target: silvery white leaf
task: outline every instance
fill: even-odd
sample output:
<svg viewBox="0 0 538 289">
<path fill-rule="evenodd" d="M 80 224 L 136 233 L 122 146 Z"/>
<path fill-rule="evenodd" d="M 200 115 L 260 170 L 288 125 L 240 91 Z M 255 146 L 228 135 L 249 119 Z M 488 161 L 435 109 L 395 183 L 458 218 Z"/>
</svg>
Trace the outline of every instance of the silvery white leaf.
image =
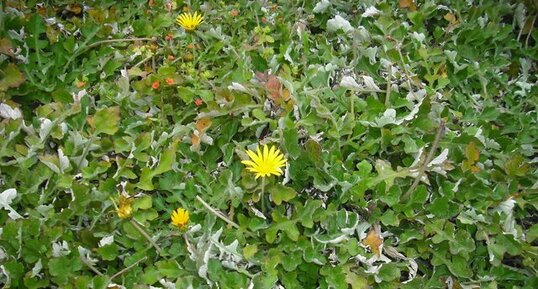
<svg viewBox="0 0 538 289">
<path fill-rule="evenodd" d="M 324 11 L 332 4 L 327 0 L 323 0 L 319 2 L 318 2 L 314 8 L 313 11 L 315 13 L 319 13 Z"/>
<path fill-rule="evenodd" d="M 99 247 L 102 247 L 106 245 L 112 244 L 114 241 L 114 236 L 112 235 L 108 236 L 106 236 L 102 238 L 99 242 Z"/>
<path fill-rule="evenodd" d="M 367 235 L 366 231 L 370 228 L 371 225 L 367 222 L 362 222 L 356 227 L 356 231 L 360 240 L 365 239 Z"/>
<path fill-rule="evenodd" d="M 94 258 L 92 258 L 90 254 L 91 252 L 91 251 L 81 246 L 78 246 L 78 248 L 79 256 L 88 263 L 94 265 L 96 264 L 98 260 Z"/>
<path fill-rule="evenodd" d="M 362 15 L 362 17 L 369 17 L 377 15 L 382 11 L 379 10 L 373 6 L 372 6 L 368 8 L 367 8 L 365 12 Z"/>
<path fill-rule="evenodd" d="M 526 11 L 525 6 L 523 3 L 519 3 L 516 8 L 515 11 L 515 17 L 519 27 L 524 27 L 526 20 Z"/>
<path fill-rule="evenodd" d="M 375 65 L 377 61 L 376 62 L 376 57 L 378 49 L 378 47 L 376 46 L 374 47 L 368 47 L 366 50 L 366 55 L 368 56 L 370 64 Z"/>
<path fill-rule="evenodd" d="M 409 101 L 415 101 L 419 102 L 423 100 L 425 98 L 426 94 L 426 90 L 425 89 L 421 89 L 417 91 L 411 91 L 407 94 L 406 99 Z"/>
<path fill-rule="evenodd" d="M 337 244 L 343 241 L 345 241 L 349 239 L 347 235 L 341 235 L 334 238 L 326 240 L 323 240 L 316 237 L 315 238 L 317 241 L 323 244 Z"/>
<path fill-rule="evenodd" d="M 367 29 L 363 26 L 360 26 L 355 29 L 355 36 L 359 43 L 360 42 L 365 42 L 370 40 L 370 35 Z"/>
<path fill-rule="evenodd" d="M 516 224 L 515 219 L 512 213 L 510 213 L 506 218 L 504 221 L 503 226 L 503 232 L 506 234 L 510 234 L 517 238 L 518 236 L 517 230 L 515 226 Z"/>
<path fill-rule="evenodd" d="M 342 30 L 347 33 L 355 29 L 351 26 L 350 22 L 343 18 L 339 15 L 336 15 L 335 17 L 327 21 L 327 30 L 331 32 L 334 32 L 341 29 Z"/>
<path fill-rule="evenodd" d="M 46 118 L 40 118 L 40 123 L 41 121 L 39 135 L 41 140 L 44 140 L 47 135 L 48 137 L 48 135 L 52 129 L 53 125 L 52 121 Z"/>
<path fill-rule="evenodd" d="M 529 74 L 530 69 L 532 68 L 533 62 L 526 58 L 520 58 L 521 68 L 522 78 L 527 79 Z"/>
<path fill-rule="evenodd" d="M 425 40 L 425 35 L 422 33 L 413 32 L 412 34 L 413 38 L 414 38 L 421 43 Z"/>
<path fill-rule="evenodd" d="M 69 249 L 69 247 L 66 241 L 61 241 L 63 242 L 56 242 L 52 243 L 52 253 L 53 257 L 58 257 L 67 255 L 71 252 Z"/>
<path fill-rule="evenodd" d="M 18 219 L 23 218 L 20 214 L 15 211 L 10 205 L 15 197 L 17 196 L 17 192 L 15 188 L 11 188 L 4 191 L 0 194 L 0 209 L 4 209 L 8 211 L 8 215 L 11 219 L 15 220 Z"/>
<path fill-rule="evenodd" d="M 31 275 L 32 279 L 34 277 L 41 272 L 42 267 L 43 269 L 42 263 L 40 258 L 36 263 L 32 269 L 32 273 Z"/>
<path fill-rule="evenodd" d="M 447 159 L 448 153 L 448 149 L 444 149 L 441 154 L 432 160 L 428 165 L 428 167 L 436 165 L 440 165 L 446 161 Z"/>
<path fill-rule="evenodd" d="M 236 82 L 232 82 L 232 85 L 229 85 L 228 88 L 230 90 L 236 90 L 244 92 L 247 92 L 247 89 L 242 85 Z"/>
<path fill-rule="evenodd" d="M 353 77 L 349 76 L 344 76 L 341 81 L 340 84 L 340 86 L 350 89 L 355 89 L 359 90 L 361 88 L 358 84 Z"/>
<path fill-rule="evenodd" d="M 69 160 L 64 154 L 62 149 L 60 147 L 58 150 L 58 156 L 60 165 L 60 169 L 62 172 L 68 168 L 69 168 L 70 165 Z"/>
<path fill-rule="evenodd" d="M 165 279 L 161 279 L 160 278 L 159 283 L 165 287 L 163 288 L 170 289 L 176 289 L 176 287 L 175 283 L 168 281 Z M 182 288 L 184 288 L 183 286 Z"/>
<path fill-rule="evenodd" d="M 516 90 L 515 94 L 523 97 L 527 96 L 528 93 L 532 88 L 534 84 L 526 81 L 517 81 L 515 85 L 522 89 L 517 91 Z"/>
<path fill-rule="evenodd" d="M 363 76 L 363 79 L 366 87 L 370 90 L 379 91 L 380 89 L 375 83 L 372 77 L 368 76 Z"/>
<path fill-rule="evenodd" d="M 211 251 L 212 245 L 210 244 L 208 249 L 204 252 L 203 259 L 203 263 L 198 269 L 198 275 L 202 278 L 207 280 L 205 281 L 210 281 L 207 279 L 208 263 Z"/>
<path fill-rule="evenodd" d="M 480 16 L 478 19 L 478 21 L 480 28 L 484 28 L 488 22 L 489 19 L 487 14 L 483 15 L 485 16 Z"/>
<path fill-rule="evenodd" d="M 396 117 L 396 112 L 394 109 L 390 108 L 386 110 L 381 117 L 376 118 L 375 121 L 378 127 L 382 127 L 388 124 L 397 124 Z"/>
<path fill-rule="evenodd" d="M 516 202 L 516 200 L 510 198 L 500 203 L 495 209 L 497 211 L 501 211 L 507 215 L 512 213 L 514 207 Z"/>
<path fill-rule="evenodd" d="M 22 117 L 22 115 L 21 111 L 17 108 L 13 108 L 10 106 L 4 103 L 1 103 L 0 106 L 0 116 L 6 119 L 18 119 Z"/>
<path fill-rule="evenodd" d="M 3 208 L 10 205 L 11 204 L 13 199 L 16 197 L 17 193 L 16 189 L 14 188 L 9 188 L 11 189 L 4 190 L 0 195 L 0 208 Z"/>
</svg>

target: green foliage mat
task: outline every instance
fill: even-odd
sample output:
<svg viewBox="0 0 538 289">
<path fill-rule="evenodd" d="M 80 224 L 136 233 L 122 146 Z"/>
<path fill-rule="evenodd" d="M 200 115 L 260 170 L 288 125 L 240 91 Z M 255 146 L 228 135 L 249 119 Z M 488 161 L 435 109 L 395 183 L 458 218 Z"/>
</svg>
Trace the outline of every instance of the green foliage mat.
<svg viewBox="0 0 538 289">
<path fill-rule="evenodd" d="M 184 1 L 85 1 L 80 4 L 3 0 L 0 27 L 0 282 L 6 288 L 486 288 L 537 288 L 538 232 L 538 172 L 537 1 L 411 1 Z M 257 179 L 240 161 L 248 159 L 246 152 L 264 144 L 277 146 L 288 159 L 283 175 Z M 202 13 L 205 21 L 189 33 L 175 23 L 176 16 L 188 10 Z M 179 207 L 188 210 L 191 219 L 183 229 L 171 225 L 170 214 Z M 116 204 L 124 210 L 124 220 L 117 215 Z"/>
</svg>

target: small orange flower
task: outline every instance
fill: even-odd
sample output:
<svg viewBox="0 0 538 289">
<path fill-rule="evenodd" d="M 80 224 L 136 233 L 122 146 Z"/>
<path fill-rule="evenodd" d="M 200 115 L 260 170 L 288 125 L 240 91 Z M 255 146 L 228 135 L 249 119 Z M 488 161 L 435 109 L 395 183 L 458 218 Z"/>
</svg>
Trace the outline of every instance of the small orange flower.
<svg viewBox="0 0 538 289">
<path fill-rule="evenodd" d="M 174 80 L 173 78 L 166 78 L 166 83 L 169 85 L 173 85 L 175 81 Z"/>
<path fill-rule="evenodd" d="M 194 101 L 195 105 L 197 106 L 201 106 L 203 104 L 203 100 L 199 98 L 196 98 Z"/>
<path fill-rule="evenodd" d="M 83 81 L 79 81 L 77 80 L 75 85 L 76 85 L 77 88 L 81 88 L 85 86 L 86 84 L 87 83 Z"/>
<path fill-rule="evenodd" d="M 168 55 L 167 59 L 170 61 L 172 61 L 176 58 L 172 55 Z"/>
<path fill-rule="evenodd" d="M 266 23 L 267 22 L 267 18 L 266 17 L 262 17 L 261 20 L 262 23 Z"/>
<path fill-rule="evenodd" d="M 165 40 L 169 41 L 173 39 L 173 35 L 170 33 L 165 36 Z"/>
<path fill-rule="evenodd" d="M 230 15 L 233 17 L 234 17 L 238 16 L 239 12 L 237 9 L 234 9 L 230 11 Z"/>
<path fill-rule="evenodd" d="M 186 48 L 189 49 L 194 49 L 195 45 L 194 47 L 194 44 L 191 43 L 187 45 Z"/>
<path fill-rule="evenodd" d="M 154 90 L 157 90 L 160 86 L 160 81 L 156 80 L 158 81 L 154 81 L 151 86 Z"/>
</svg>

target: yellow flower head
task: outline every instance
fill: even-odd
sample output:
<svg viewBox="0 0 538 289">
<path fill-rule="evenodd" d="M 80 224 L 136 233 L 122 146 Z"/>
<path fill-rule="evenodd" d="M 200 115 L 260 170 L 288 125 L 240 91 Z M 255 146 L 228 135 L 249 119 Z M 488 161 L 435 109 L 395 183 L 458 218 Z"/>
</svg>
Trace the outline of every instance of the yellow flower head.
<svg viewBox="0 0 538 289">
<path fill-rule="evenodd" d="M 131 203 L 132 205 L 132 199 L 130 199 L 122 195 L 120 195 L 118 202 L 119 202 L 118 206 L 116 208 L 116 212 L 119 218 L 126 219 L 130 217 L 132 213 L 132 208 Z"/>
<path fill-rule="evenodd" d="M 185 12 L 181 14 L 176 18 L 176 23 L 182 27 L 187 31 L 191 31 L 195 30 L 196 27 L 203 22 L 204 17 L 200 14 L 198 12 L 194 12 L 194 14 L 193 14 L 189 12 Z"/>
<path fill-rule="evenodd" d="M 172 224 L 181 229 L 185 228 L 185 227 L 189 220 L 189 212 L 186 210 L 182 208 L 178 208 L 172 212 L 171 219 Z"/>
<path fill-rule="evenodd" d="M 283 174 L 281 167 L 285 166 L 287 161 L 284 156 L 280 151 L 273 146 L 269 148 L 265 144 L 263 147 L 263 153 L 258 145 L 257 154 L 250 150 L 245 151 L 250 156 L 250 160 L 245 160 L 241 162 L 248 167 L 246 169 L 255 174 L 256 179 L 260 177 L 266 177 L 272 175 L 279 176 Z"/>
</svg>

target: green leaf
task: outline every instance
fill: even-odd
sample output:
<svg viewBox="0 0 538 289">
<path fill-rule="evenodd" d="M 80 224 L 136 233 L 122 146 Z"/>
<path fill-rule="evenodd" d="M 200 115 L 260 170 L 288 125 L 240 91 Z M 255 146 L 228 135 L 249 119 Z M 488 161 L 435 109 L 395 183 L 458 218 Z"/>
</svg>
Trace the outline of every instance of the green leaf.
<svg viewBox="0 0 538 289">
<path fill-rule="evenodd" d="M 453 238 L 449 244 L 450 248 L 450 252 L 455 255 L 455 254 L 459 254 L 461 252 L 472 253 L 475 249 L 475 244 L 469 232 L 465 230 L 457 230 L 457 231 Z"/>
<path fill-rule="evenodd" d="M 448 197 L 438 197 L 427 207 L 428 211 L 435 215 L 437 217 L 442 217 L 446 218 L 451 217 L 458 213 L 458 206 L 450 201 Z"/>
<path fill-rule="evenodd" d="M 243 255 L 247 260 L 252 258 L 257 252 L 258 250 L 258 246 L 255 244 L 249 244 L 243 248 Z"/>
<path fill-rule="evenodd" d="M 388 210 L 382 215 L 380 219 L 383 224 L 389 226 L 397 226 L 399 225 L 399 221 L 398 216 L 393 210 Z"/>
<path fill-rule="evenodd" d="M 106 289 L 111 281 L 108 276 L 95 276 L 92 281 L 93 287 L 91 288 L 96 289 Z M 90 288 L 88 287 L 81 287 L 84 288 Z"/>
<path fill-rule="evenodd" d="M 294 198 L 297 194 L 297 192 L 293 189 L 283 185 L 279 184 L 275 184 L 267 188 L 269 193 L 271 194 L 272 201 L 276 204 L 279 205 L 284 201 L 288 202 L 289 201 Z"/>
<path fill-rule="evenodd" d="M 530 169 L 530 165 L 524 161 L 524 160 L 522 156 L 523 155 L 517 154 L 516 155 L 512 157 L 505 163 L 504 168 L 507 174 L 512 177 L 519 176 L 525 176 L 529 169 Z"/>
<path fill-rule="evenodd" d="M 14 88 L 19 86 L 24 82 L 25 78 L 23 74 L 14 63 L 9 63 L 7 66 L 2 69 L 2 73 L 0 73 L 3 77 L 0 81 L 0 91 L 5 91 L 10 88 Z"/>
<path fill-rule="evenodd" d="M 378 176 L 375 181 L 379 182 L 384 181 L 386 185 L 384 189 L 388 191 L 393 185 L 396 178 L 401 178 L 406 177 L 410 174 L 408 170 L 403 169 L 396 171 L 392 170 L 391 164 L 383 160 L 377 160 L 375 166 L 377 173 L 378 171 Z"/>
<path fill-rule="evenodd" d="M 289 155 L 294 159 L 298 157 L 301 151 L 301 150 L 298 143 L 299 143 L 297 130 L 294 128 L 287 128 L 289 129 L 284 129 L 283 134 L 283 143 L 284 147 Z"/>
<path fill-rule="evenodd" d="M 95 128 L 95 134 L 99 134 L 101 133 L 111 135 L 115 134 L 118 130 L 118 126 L 120 119 L 120 108 L 117 106 L 114 107 L 104 108 L 97 111 L 93 118 L 93 124 Z"/>
<path fill-rule="evenodd" d="M 152 207 L 152 197 L 147 195 L 140 198 L 136 198 L 133 202 L 132 206 L 134 210 L 143 209 L 148 209 Z"/>
<path fill-rule="evenodd" d="M 460 255 L 456 255 L 452 257 L 452 262 L 450 263 L 446 263 L 449 268 L 449 269 L 455 276 L 463 278 L 468 278 L 472 277 L 473 274 L 471 270 L 468 261 Z"/>
<path fill-rule="evenodd" d="M 321 156 L 322 152 L 322 148 L 320 144 L 317 142 L 313 140 L 309 139 L 305 144 L 305 150 L 308 157 L 311 162 L 317 167 L 322 167 L 324 163 L 324 162 Z"/>
<path fill-rule="evenodd" d="M 61 256 L 63 257 L 54 258 L 49 261 L 48 265 L 50 274 L 56 278 L 61 283 L 65 283 L 68 278 L 72 276 L 74 272 L 78 271 L 82 268 L 82 264 L 78 257 L 70 258 L 66 256 Z"/>
<path fill-rule="evenodd" d="M 391 281 L 401 277 L 400 276 L 401 272 L 397 265 L 393 263 L 387 263 L 389 264 L 384 264 L 380 269 L 377 276 L 382 280 L 385 281 Z"/>
<path fill-rule="evenodd" d="M 171 170 L 176 157 L 176 146 L 172 145 L 171 147 L 163 152 L 159 161 L 159 163 L 155 169 L 151 169 L 147 167 L 143 168 L 142 171 L 139 182 L 136 186 L 144 190 L 153 190 L 154 186 L 152 181 L 155 176 L 159 175 Z"/>
<path fill-rule="evenodd" d="M 150 285 L 156 283 L 158 280 L 162 278 L 162 276 L 159 270 L 155 267 L 148 267 L 145 271 L 140 277 L 140 281 L 144 283 L 145 284 Z"/>
<path fill-rule="evenodd" d="M 177 261 L 173 260 L 167 260 L 165 261 L 160 261 L 156 263 L 156 265 L 158 269 L 161 274 L 162 275 L 168 278 L 176 278 L 180 276 L 182 271 Z"/>
<path fill-rule="evenodd" d="M 98 248 L 97 251 L 101 256 L 103 259 L 104 260 L 111 261 L 116 259 L 118 255 L 118 250 L 119 250 L 118 246 L 114 243 L 106 245 Z"/>
</svg>

